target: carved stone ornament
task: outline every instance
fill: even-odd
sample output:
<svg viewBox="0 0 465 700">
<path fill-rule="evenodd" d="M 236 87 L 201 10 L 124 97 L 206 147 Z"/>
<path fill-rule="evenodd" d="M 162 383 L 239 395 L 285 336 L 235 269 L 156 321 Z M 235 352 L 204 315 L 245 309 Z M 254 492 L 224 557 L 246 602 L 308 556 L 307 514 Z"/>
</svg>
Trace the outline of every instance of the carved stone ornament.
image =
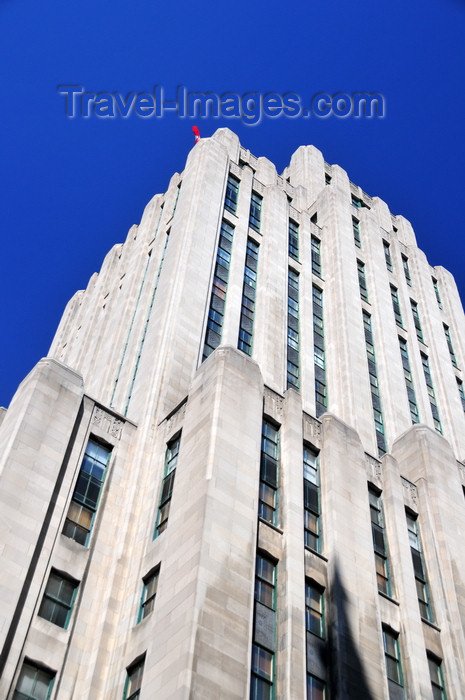
<svg viewBox="0 0 465 700">
<path fill-rule="evenodd" d="M 284 398 L 267 387 L 265 387 L 264 394 L 264 412 L 268 415 L 276 420 L 281 423 L 283 414 L 284 406 Z"/>
<path fill-rule="evenodd" d="M 369 480 L 380 483 L 381 484 L 383 479 L 382 466 L 379 460 L 370 455 L 365 453 L 365 457 L 367 472 L 367 476 Z"/>
<path fill-rule="evenodd" d="M 231 174 L 240 179 L 242 175 L 241 168 L 237 165 L 235 163 L 231 162 L 230 165 L 230 170 Z"/>
<path fill-rule="evenodd" d="M 120 440 L 121 438 L 124 421 L 108 413 L 98 406 L 95 406 L 92 417 L 92 424 L 98 427 L 102 430 L 106 432 L 114 438 Z"/>
<path fill-rule="evenodd" d="M 304 439 L 309 440 L 319 449 L 321 448 L 321 423 L 315 418 L 308 415 L 304 414 L 303 419 L 303 433 Z"/>
<path fill-rule="evenodd" d="M 417 509 L 418 498 L 417 489 L 416 485 L 404 477 L 401 477 L 404 490 L 404 500 L 406 504 L 410 506 L 413 510 Z"/>
</svg>

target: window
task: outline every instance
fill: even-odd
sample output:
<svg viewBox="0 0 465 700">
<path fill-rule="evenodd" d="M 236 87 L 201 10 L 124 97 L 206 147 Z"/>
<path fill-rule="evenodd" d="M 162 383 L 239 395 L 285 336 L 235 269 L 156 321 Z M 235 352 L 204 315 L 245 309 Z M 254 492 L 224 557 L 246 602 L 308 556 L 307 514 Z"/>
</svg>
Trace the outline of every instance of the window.
<svg viewBox="0 0 465 700">
<path fill-rule="evenodd" d="M 232 247 L 234 232 L 234 227 L 223 219 L 221 227 L 217 253 L 207 325 L 202 361 L 206 359 L 221 342 L 222 330 L 225 310 L 226 296 L 229 274 Z"/>
<path fill-rule="evenodd" d="M 156 527 L 154 537 L 158 536 L 166 529 L 167 525 L 174 482 L 180 444 L 180 435 L 179 435 L 168 443 L 165 455 L 165 462 L 164 479 L 163 479 Z"/>
<path fill-rule="evenodd" d="M 402 263 L 404 271 L 405 278 L 408 285 L 412 287 L 412 282 L 410 272 L 408 259 L 406 256 L 402 255 Z"/>
<path fill-rule="evenodd" d="M 447 699 L 442 669 L 442 663 L 440 659 L 438 659 L 432 655 L 428 654 L 428 662 L 433 696 L 433 700 L 445 700 Z"/>
<path fill-rule="evenodd" d="M 399 686 L 403 688 L 403 678 L 399 645 L 398 640 L 398 635 L 390 629 L 383 628 L 383 640 L 386 668 L 389 692 L 389 697 L 393 700 L 399 697 Z"/>
<path fill-rule="evenodd" d="M 433 619 L 426 576 L 426 572 L 421 549 L 421 545 L 418 528 L 418 524 L 416 516 L 407 512 L 406 514 L 410 545 L 418 599 L 421 617 L 426 620 L 432 622 Z"/>
<path fill-rule="evenodd" d="M 279 441 L 279 429 L 264 419 L 262 429 L 261 455 L 260 472 L 259 502 L 258 514 L 260 518 L 275 525 L 277 524 L 278 490 Z"/>
<path fill-rule="evenodd" d="M 25 661 L 22 666 L 16 687 L 13 696 L 13 700 L 48 700 L 50 697 L 55 676 L 55 672 L 49 670 L 37 665 L 30 661 Z"/>
<path fill-rule="evenodd" d="M 251 691 L 250 696 L 251 700 L 269 700 L 273 699 L 275 641 L 276 623 L 276 581 L 277 567 L 275 562 L 265 555 L 258 553 L 256 559 L 255 590 L 254 617 L 254 637 L 252 647 L 251 676 Z"/>
<path fill-rule="evenodd" d="M 444 331 L 447 343 L 452 364 L 456 368 L 458 367 L 456 358 L 452 343 L 449 327 L 445 324 L 443 324 Z"/>
<path fill-rule="evenodd" d="M 322 267 L 321 266 L 321 241 L 317 238 L 315 236 L 311 236 L 311 247 L 312 269 L 312 273 L 321 278 Z"/>
<path fill-rule="evenodd" d="M 378 380 L 372 328 L 371 317 L 366 311 L 363 311 L 363 317 L 365 340 L 367 356 L 371 394 L 372 401 L 375 430 L 379 456 L 382 456 L 386 451 L 386 442 L 384 432 L 384 426 L 379 386 Z"/>
<path fill-rule="evenodd" d="M 373 543 L 375 556 L 376 572 L 378 591 L 390 596 L 391 592 L 388 557 L 388 553 L 385 534 L 384 517 L 381 494 L 372 487 L 369 487 L 369 498 L 371 521 Z"/>
<path fill-rule="evenodd" d="M 352 222 L 354 239 L 355 245 L 359 248 L 363 247 L 362 246 L 361 241 L 361 237 L 360 226 L 359 221 L 354 217 L 352 217 Z"/>
<path fill-rule="evenodd" d="M 68 537 L 85 546 L 88 544 L 98 505 L 111 452 L 111 448 L 102 445 L 93 440 L 89 440 L 87 446 L 63 529 L 63 535 Z"/>
<path fill-rule="evenodd" d="M 145 658 L 136 662 L 127 668 L 127 677 L 124 692 L 123 700 L 133 700 L 139 697 L 140 693 L 144 668 Z"/>
<path fill-rule="evenodd" d="M 68 625 L 77 591 L 79 584 L 77 581 L 61 574 L 57 571 L 52 570 L 49 577 L 38 613 L 38 615 L 62 628 L 66 629 Z"/>
<path fill-rule="evenodd" d="M 362 300 L 369 302 L 366 280 L 365 269 L 365 264 L 359 260 L 357 260 L 357 265 L 359 285 L 360 293 Z"/>
<path fill-rule="evenodd" d="M 251 669 L 252 673 L 251 682 L 251 692 L 250 696 L 251 700 L 271 700 L 273 696 L 274 657 L 274 653 L 267 650 L 257 644 L 252 644 L 252 664 Z"/>
<path fill-rule="evenodd" d="M 410 412 L 413 425 L 414 424 L 419 423 L 419 415 L 415 392 L 414 389 L 413 378 L 410 367 L 407 342 L 404 338 L 399 337 L 399 344 L 407 392 Z"/>
<path fill-rule="evenodd" d="M 270 559 L 263 555 L 257 554 L 256 561 L 255 594 L 255 600 L 276 611 L 276 564 Z"/>
<path fill-rule="evenodd" d="M 324 638 L 325 634 L 324 607 L 324 594 L 322 588 L 312 581 L 307 580 L 305 585 L 306 605 L 306 610 L 305 614 L 306 618 L 306 630 L 319 637 Z"/>
<path fill-rule="evenodd" d="M 441 310 L 443 308 L 440 294 L 438 285 L 438 281 L 434 278 L 432 278 L 433 285 L 438 306 Z"/>
<path fill-rule="evenodd" d="M 391 285 L 390 287 L 392 303 L 393 307 L 396 324 L 401 327 L 403 327 L 402 319 L 398 294 L 397 288 Z"/>
<path fill-rule="evenodd" d="M 298 261 L 299 259 L 299 224 L 289 218 L 288 231 L 288 250 L 289 256 Z"/>
<path fill-rule="evenodd" d="M 457 385 L 462 405 L 463 410 L 465 411 L 465 392 L 464 390 L 463 383 L 460 379 L 456 377 Z"/>
<path fill-rule="evenodd" d="M 325 185 L 330 185 L 332 180 L 331 176 L 327 173 L 325 173 Z"/>
<path fill-rule="evenodd" d="M 393 267 L 391 254 L 390 249 L 390 244 L 386 241 L 383 240 L 383 243 L 385 259 L 387 269 L 391 272 L 393 271 Z"/>
<path fill-rule="evenodd" d="M 249 219 L 249 226 L 256 231 L 259 232 L 261 227 L 262 199 L 261 196 L 255 192 L 252 192 Z"/>
<path fill-rule="evenodd" d="M 239 182 L 233 175 L 229 175 L 226 188 L 225 203 L 225 208 L 232 213 L 236 215 L 237 208 L 239 188 Z"/>
<path fill-rule="evenodd" d="M 425 354 L 421 353 L 421 356 L 424 373 L 429 399 L 433 420 L 435 428 L 438 432 L 442 434 L 442 428 L 433 385 L 432 380 L 428 357 Z"/>
<path fill-rule="evenodd" d="M 299 388 L 300 373 L 299 350 L 299 275 L 289 268 L 288 273 L 288 326 L 287 349 L 287 387 Z"/>
<path fill-rule="evenodd" d="M 418 305 L 415 301 L 411 299 L 410 301 L 416 332 L 417 338 L 420 342 L 424 343 L 424 338 L 421 325 L 418 309 Z"/>
<path fill-rule="evenodd" d="M 306 700 L 326 700 L 327 697 L 326 692 L 326 684 L 321 680 L 315 676 L 311 674 L 307 674 L 307 689 Z"/>
<path fill-rule="evenodd" d="M 312 290 L 313 316 L 314 354 L 315 390 L 315 404 L 316 416 L 318 417 L 326 411 L 328 403 L 326 381 L 325 351 L 324 340 L 323 307 L 323 292 L 317 287 L 313 285 Z"/>
<path fill-rule="evenodd" d="M 321 528 L 320 505 L 319 464 L 319 458 L 318 453 L 311 448 L 304 445 L 303 452 L 303 479 L 304 501 L 304 538 L 305 546 L 318 552 L 321 552 Z"/>
<path fill-rule="evenodd" d="M 157 591 L 160 567 L 158 566 L 143 578 L 143 588 L 138 618 L 138 622 L 144 619 L 153 611 Z"/>
<path fill-rule="evenodd" d="M 258 261 L 259 245 L 249 238 L 247 244 L 246 262 L 245 263 L 240 322 L 238 345 L 238 349 L 249 355 L 252 355 L 253 330 L 254 314 L 255 310 L 256 288 Z"/>
<path fill-rule="evenodd" d="M 351 205 L 357 208 L 361 208 L 363 205 L 362 201 L 358 198 L 356 196 L 352 195 L 351 198 Z"/>
</svg>

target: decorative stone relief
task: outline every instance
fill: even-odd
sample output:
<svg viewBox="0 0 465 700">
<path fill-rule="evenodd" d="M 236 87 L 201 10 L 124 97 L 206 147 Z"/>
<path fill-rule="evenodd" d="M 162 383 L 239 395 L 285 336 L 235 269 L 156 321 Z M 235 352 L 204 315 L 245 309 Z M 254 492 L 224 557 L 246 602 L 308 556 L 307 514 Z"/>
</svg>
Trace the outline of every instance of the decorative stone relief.
<svg viewBox="0 0 465 700">
<path fill-rule="evenodd" d="M 300 223 L 300 214 L 294 207 L 290 206 L 289 207 L 289 214 L 290 218 L 291 218 L 298 223 Z"/>
<path fill-rule="evenodd" d="M 250 154 L 249 163 L 250 166 L 255 172 L 258 166 L 258 160 L 255 156 L 251 155 Z"/>
<path fill-rule="evenodd" d="M 241 169 L 239 166 L 232 162 L 230 164 L 230 170 L 231 174 L 232 174 L 239 179 L 240 179 L 242 174 Z"/>
<path fill-rule="evenodd" d="M 276 419 L 277 421 L 281 423 L 283 414 L 284 406 L 284 398 L 267 387 L 265 387 L 264 392 L 264 412 L 271 417 Z"/>
<path fill-rule="evenodd" d="M 246 163 L 250 162 L 249 161 L 250 155 L 250 151 L 241 147 L 240 152 L 240 159 Z"/>
<path fill-rule="evenodd" d="M 405 504 L 409 506 L 416 511 L 417 509 L 418 498 L 416 485 L 404 477 L 401 477 L 404 490 L 404 500 Z"/>
<path fill-rule="evenodd" d="M 369 454 L 365 453 L 365 459 L 368 479 L 373 482 L 376 482 L 381 485 L 383 480 L 382 467 L 380 461 L 375 458 Z"/>
<path fill-rule="evenodd" d="M 170 435 L 175 432 L 176 428 L 183 423 L 186 411 L 187 401 L 186 399 L 178 410 L 167 419 L 165 426 L 165 435 L 169 436 Z"/>
<path fill-rule="evenodd" d="M 263 195 L 265 190 L 265 186 L 260 182 L 254 178 L 253 183 L 253 188 L 258 194 Z"/>
<path fill-rule="evenodd" d="M 120 440 L 124 423 L 124 421 L 116 417 L 95 405 L 92 417 L 91 423 L 109 434 L 114 438 Z"/>
<path fill-rule="evenodd" d="M 311 442 L 319 449 L 321 448 L 321 423 L 317 419 L 305 414 L 303 416 L 303 436 L 305 440 L 309 440 Z"/>
</svg>

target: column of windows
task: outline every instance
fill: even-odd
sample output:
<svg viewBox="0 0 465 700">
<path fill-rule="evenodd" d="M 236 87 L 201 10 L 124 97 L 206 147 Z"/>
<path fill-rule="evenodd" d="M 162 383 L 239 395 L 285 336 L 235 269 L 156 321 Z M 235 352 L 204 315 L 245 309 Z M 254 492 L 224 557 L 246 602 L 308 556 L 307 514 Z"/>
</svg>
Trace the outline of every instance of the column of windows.
<svg viewBox="0 0 465 700">
<path fill-rule="evenodd" d="M 423 558 L 417 518 L 412 514 L 408 512 L 406 514 L 410 545 L 414 572 L 418 599 L 421 617 L 426 620 L 432 622 L 433 618 L 428 585 L 427 581 L 426 570 Z"/>
<path fill-rule="evenodd" d="M 413 382 L 413 377 L 411 372 L 408 351 L 407 341 L 399 336 L 399 343 L 403 369 L 407 392 L 411 418 L 413 424 L 419 423 L 419 414 Z"/>
<path fill-rule="evenodd" d="M 313 316 L 314 357 L 315 387 L 315 394 L 316 414 L 317 418 L 327 410 L 327 401 L 326 368 L 325 357 L 324 334 L 323 311 L 323 292 L 317 287 L 313 285 L 312 290 Z"/>
<path fill-rule="evenodd" d="M 396 323 L 399 327 L 403 328 L 403 325 L 401 312 L 400 305 L 397 288 L 392 285 L 390 285 L 391 296 L 394 314 Z"/>
<path fill-rule="evenodd" d="M 369 485 L 369 499 L 371 520 L 372 536 L 375 556 L 377 585 L 379 591 L 389 596 L 391 595 L 391 586 L 389 564 L 388 551 L 385 532 L 383 507 L 381 494 Z"/>
<path fill-rule="evenodd" d="M 389 696 L 390 700 L 401 700 L 405 697 L 404 690 L 404 684 L 398 634 L 389 628 L 383 627 L 382 631 L 385 660 L 388 683 Z"/>
<path fill-rule="evenodd" d="M 299 259 L 299 224 L 289 218 L 288 231 L 288 250 L 289 256 L 298 261 Z"/>
<path fill-rule="evenodd" d="M 300 366 L 299 355 L 300 351 L 299 310 L 299 275 L 290 268 L 288 269 L 288 307 L 287 348 L 287 387 L 299 388 L 300 374 Z"/>
<path fill-rule="evenodd" d="M 89 440 L 85 453 L 68 511 L 63 529 L 63 534 L 81 544 L 87 546 L 95 519 L 111 452 L 111 448 L 98 443 L 94 440 Z"/>
<path fill-rule="evenodd" d="M 402 255 L 402 263 L 404 271 L 405 278 L 408 285 L 412 287 L 412 281 L 410 273 L 408 258 L 406 256 Z"/>
<path fill-rule="evenodd" d="M 319 457 L 318 453 L 308 446 L 304 445 L 303 450 L 303 479 L 304 501 L 304 542 L 306 546 L 315 551 L 321 552 L 321 515 L 320 492 Z"/>
<path fill-rule="evenodd" d="M 453 346 L 449 327 L 445 324 L 443 324 L 444 332 L 446 339 L 447 343 L 452 364 L 456 369 L 458 367 L 456 358 Z"/>
<path fill-rule="evenodd" d="M 261 224 L 262 212 L 262 197 L 258 194 L 256 192 L 252 192 L 251 199 L 249 218 L 249 227 L 260 233 Z"/>
<path fill-rule="evenodd" d="M 244 270 L 244 277 L 241 308 L 238 348 L 250 356 L 252 354 L 253 330 L 255 308 L 257 276 L 259 245 L 249 237 L 247 244 L 246 260 Z"/>
<path fill-rule="evenodd" d="M 174 483 L 180 444 L 180 434 L 168 443 L 165 455 L 165 463 L 164 476 L 162 484 L 154 538 L 158 536 L 165 530 L 167 526 Z"/>
<path fill-rule="evenodd" d="M 203 361 L 220 345 L 224 318 L 226 297 L 234 232 L 234 227 L 224 220 L 223 220 L 220 233 L 210 303 L 203 355 Z"/>
<path fill-rule="evenodd" d="M 442 427 L 441 423 L 434 390 L 428 358 L 425 354 L 421 353 L 421 356 L 425 379 L 426 384 L 429 397 L 429 400 L 435 428 L 438 432 L 442 434 Z"/>
<path fill-rule="evenodd" d="M 366 347 L 370 384 L 373 412 L 378 451 L 379 456 L 383 455 L 386 451 L 386 443 L 384 431 L 384 425 L 381 402 L 378 379 L 372 329 L 371 318 L 367 312 L 363 310 L 363 317 Z"/>
<path fill-rule="evenodd" d="M 239 180 L 230 174 L 227 181 L 224 206 L 230 213 L 236 214 L 237 210 L 238 199 L 239 193 L 239 187 L 240 185 Z"/>
<path fill-rule="evenodd" d="M 411 299 L 410 301 L 416 332 L 417 337 L 420 342 L 424 343 L 424 338 L 421 325 L 420 318 L 418 310 L 418 306 L 416 302 Z"/>
<path fill-rule="evenodd" d="M 261 454 L 260 465 L 259 506 L 258 514 L 260 518 L 274 525 L 278 525 L 278 513 L 279 445 L 279 428 L 267 420 L 264 420 L 262 426 Z"/>
<path fill-rule="evenodd" d="M 385 259 L 387 269 L 391 272 L 393 271 L 393 267 L 391 254 L 390 249 L 390 244 L 386 241 L 383 240 L 383 244 Z"/>
<path fill-rule="evenodd" d="M 365 264 L 361 261 L 357 259 L 357 265 L 358 275 L 360 294 L 363 301 L 367 302 L 369 301 L 368 294 L 366 279 L 365 270 Z"/>
<path fill-rule="evenodd" d="M 354 217 L 352 217 L 352 221 L 354 240 L 355 245 L 359 248 L 363 247 L 362 246 L 361 239 L 361 234 L 359 220 Z"/>
<path fill-rule="evenodd" d="M 438 285 L 438 281 L 434 278 L 432 278 L 433 285 L 438 306 L 441 310 L 443 307 L 439 289 Z"/>
<path fill-rule="evenodd" d="M 306 700 L 326 700 L 327 696 L 327 689 L 326 678 L 321 678 L 322 670 L 321 664 L 314 664 L 315 657 L 320 656 L 322 651 L 321 640 L 325 640 L 325 614 L 324 589 L 315 582 L 308 579 L 305 580 L 305 611 L 307 675 L 306 684 Z"/>
<path fill-rule="evenodd" d="M 322 273 L 321 258 L 321 242 L 316 236 L 311 236 L 311 251 L 312 269 L 312 273 L 321 278 Z"/>
<path fill-rule="evenodd" d="M 276 633 L 276 595 L 277 567 L 276 562 L 265 554 L 257 553 L 256 559 L 253 633 L 251 673 L 250 700 L 271 700 L 274 696 L 275 673 Z"/>
</svg>

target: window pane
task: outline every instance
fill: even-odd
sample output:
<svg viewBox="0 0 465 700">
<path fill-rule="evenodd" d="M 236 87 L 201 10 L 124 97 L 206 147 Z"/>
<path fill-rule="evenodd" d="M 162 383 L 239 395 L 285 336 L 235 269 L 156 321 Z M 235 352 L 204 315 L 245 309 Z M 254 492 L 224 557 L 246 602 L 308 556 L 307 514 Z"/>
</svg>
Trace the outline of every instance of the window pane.
<svg viewBox="0 0 465 700">
<path fill-rule="evenodd" d="M 326 696 L 325 689 L 325 683 L 319 679 L 311 675 L 307 675 L 307 700 L 325 700 Z"/>
<path fill-rule="evenodd" d="M 252 670 L 256 673 L 265 678 L 271 681 L 273 670 L 272 666 L 273 658 L 273 654 L 262 648 L 256 645 L 253 645 L 252 656 Z"/>
<path fill-rule="evenodd" d="M 25 662 L 22 667 L 16 688 L 13 696 L 13 700 L 47 700 L 53 683 L 54 673 L 50 673 L 29 663 Z"/>
</svg>

